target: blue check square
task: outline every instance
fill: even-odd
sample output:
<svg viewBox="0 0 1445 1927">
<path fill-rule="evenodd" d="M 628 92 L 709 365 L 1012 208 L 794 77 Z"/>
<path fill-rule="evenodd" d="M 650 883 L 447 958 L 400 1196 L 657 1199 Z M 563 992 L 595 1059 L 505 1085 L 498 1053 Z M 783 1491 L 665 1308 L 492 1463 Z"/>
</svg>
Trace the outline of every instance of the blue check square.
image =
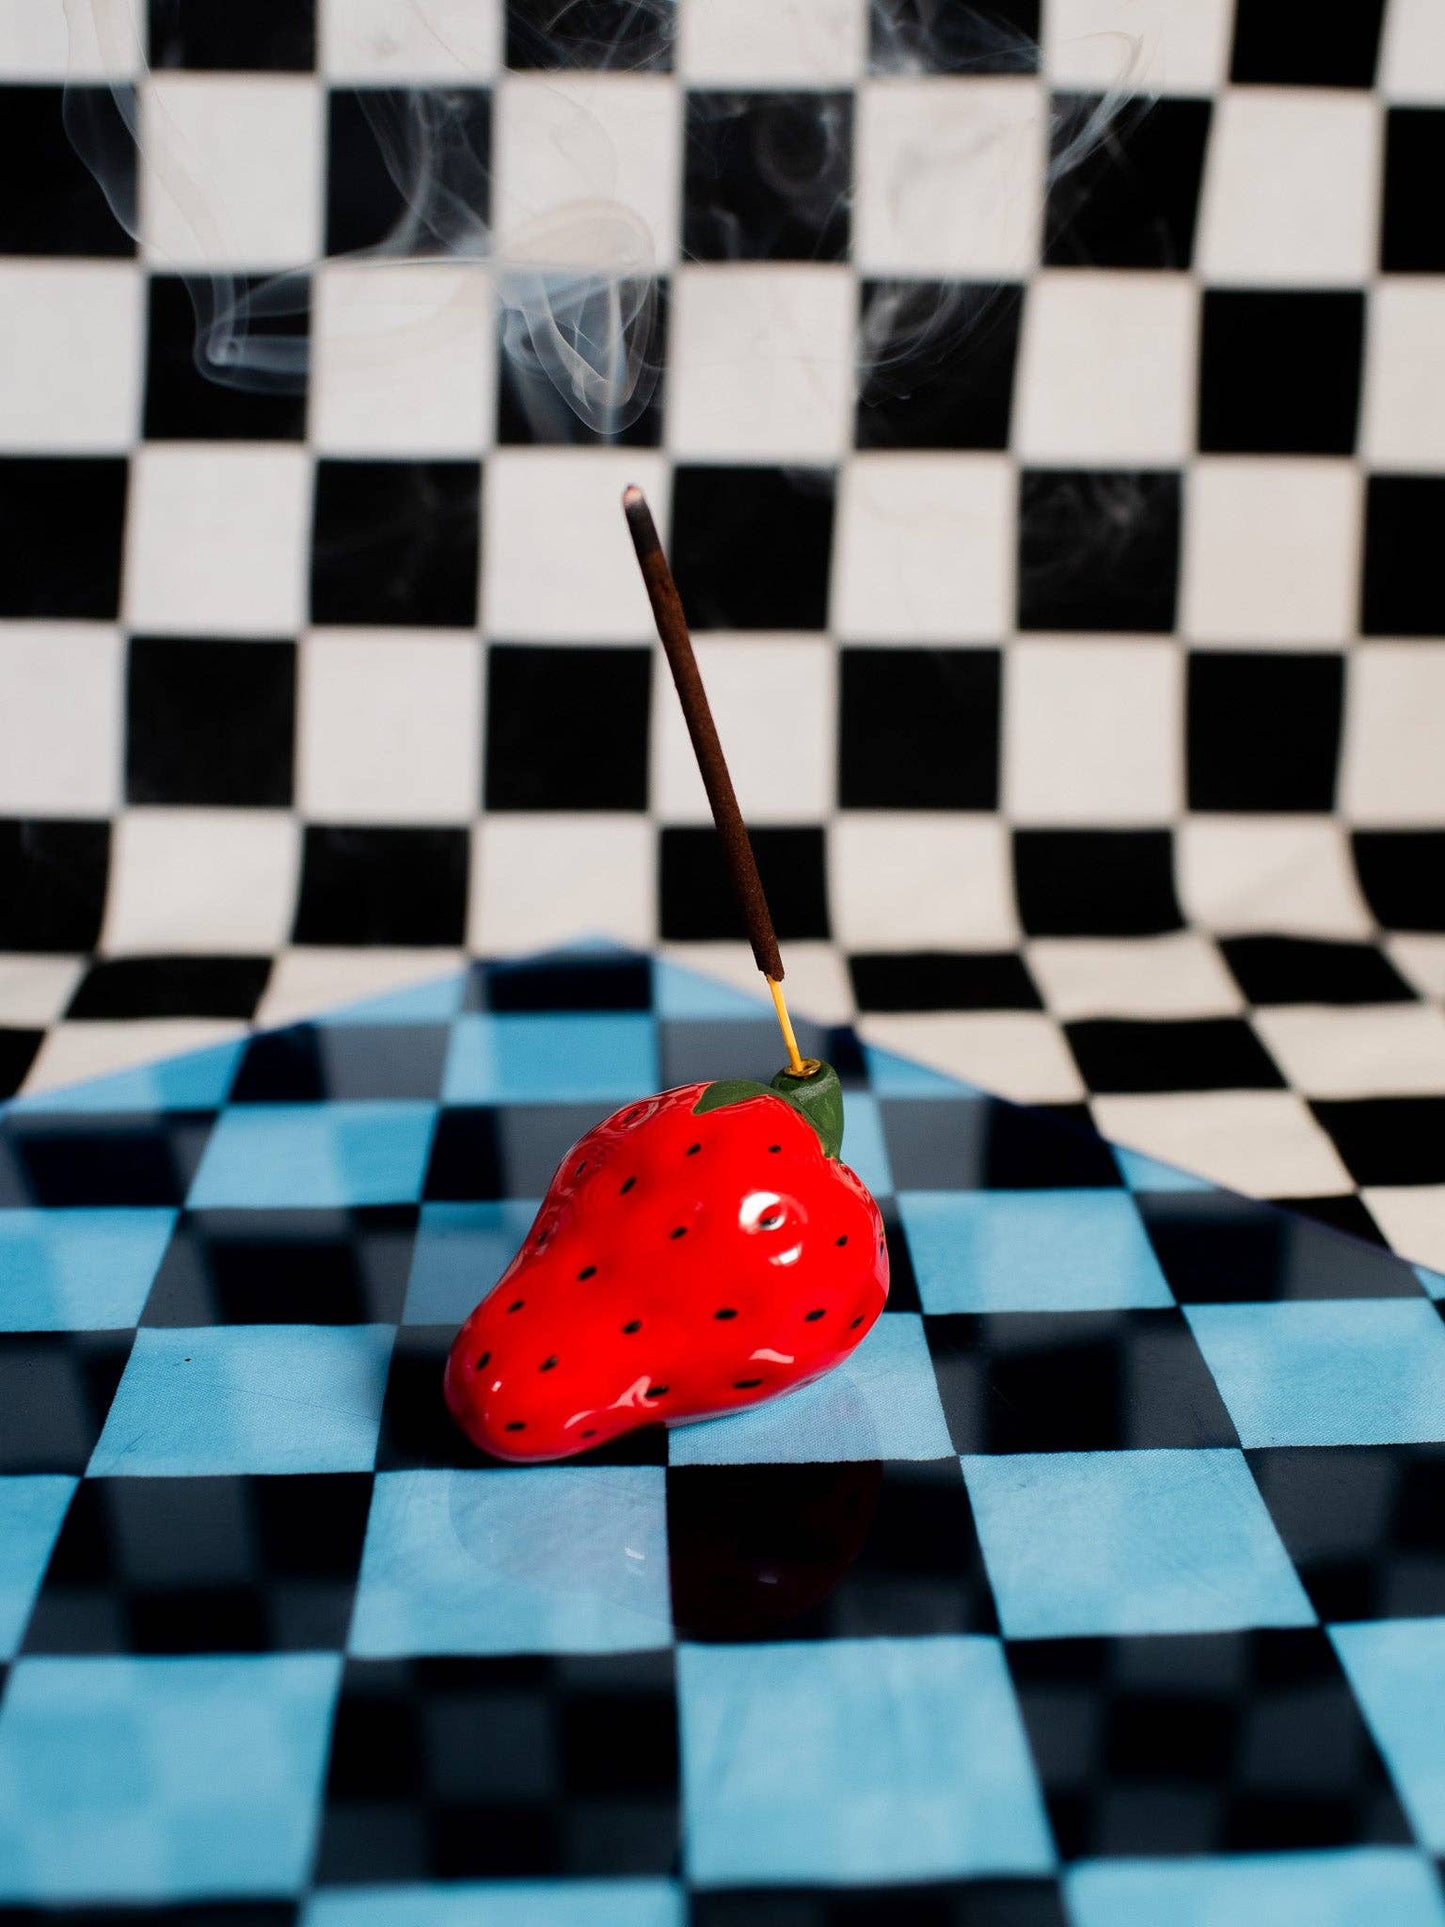
<svg viewBox="0 0 1445 1927">
<path fill-rule="evenodd" d="M 566 1013 L 467 1014 L 459 1018 L 453 1027 L 443 1083 L 443 1100 L 453 1104 L 572 1102 L 620 1103 L 655 1090 L 660 1080 L 655 1024 L 646 1012 Z"/>
<path fill-rule="evenodd" d="M 287 1654 L 176 1658 L 26 1658 L 15 1665 L 0 1715 L 0 1899 L 9 1902 L 170 1901 L 209 1896 L 286 1895 L 302 1888 L 308 1871 L 341 1661 L 338 1655 Z"/>
<path fill-rule="evenodd" d="M 924 1309 L 930 1313 L 1058 1311 L 1172 1306 L 1174 1301 L 1132 1200 L 1124 1190 L 1103 1189 L 901 1193 L 898 1202 Z"/>
<path fill-rule="evenodd" d="M 459 1324 L 494 1285 L 519 1248 L 536 1215 L 539 1199 L 468 1203 L 424 1203 L 415 1239 L 403 1319 L 406 1324 Z"/>
<path fill-rule="evenodd" d="M 748 1412 L 674 1428 L 669 1434 L 669 1462 L 674 1465 L 750 1464 L 947 1458 L 953 1451 L 919 1314 L 885 1312 L 850 1358 L 820 1381 Z"/>
<path fill-rule="evenodd" d="M 672 1643 L 662 1467 L 544 1467 L 504 1471 L 426 1470 L 382 1474 L 376 1481 L 349 1647 L 358 1656 L 596 1653 L 665 1648 Z"/>
<path fill-rule="evenodd" d="M 1445 1440 L 1445 1326 L 1433 1304 L 1424 1298 L 1189 1305 L 1185 1313 L 1244 1447 L 1409 1443 Z"/>
<path fill-rule="evenodd" d="M 1006 1636 L 1019 1639 L 1198 1632 L 1313 1623 L 1315 1615 L 1241 1453 L 1233 1448 L 1054 1453 L 965 1457 L 962 1462 L 984 1558 Z"/>
<path fill-rule="evenodd" d="M 78 1208 L 0 1210 L 0 1331 L 123 1329 L 137 1324 L 178 1215 L 171 1208 Z"/>
<path fill-rule="evenodd" d="M 675 1883 L 658 1879 L 625 1878 L 585 1879 L 507 1880 L 322 1890 L 314 1894 L 304 1909 L 300 1927 L 686 1927 L 682 1891 Z"/>
<path fill-rule="evenodd" d="M 1418 1839 L 1435 1854 L 1445 1854 L 1445 1617 L 1357 1623 L 1333 1626 L 1330 1634 L 1367 1722 L 1384 1757 Z"/>
<path fill-rule="evenodd" d="M 678 1660 L 687 1860 L 691 1881 L 702 1887 L 809 1882 L 859 1884 L 1046 1872 L 1055 1859 L 1044 1809 L 1000 1643 L 982 1635 L 681 1647 Z"/>
<path fill-rule="evenodd" d="M 246 1208 L 337 1207 L 416 1202 L 421 1194 L 438 1107 L 418 1101 L 361 1101 L 320 1104 L 257 1104 L 224 1111 L 212 1133 L 190 1189 L 188 1203 L 193 1208 L 241 1207 Z"/>
<path fill-rule="evenodd" d="M 66 1475 L 0 1477 L 0 1660 L 7 1659 L 17 1651 L 37 1593 L 77 1481 Z"/>
<path fill-rule="evenodd" d="M 1365 1847 L 1340 1850 L 1233 1855 L 1211 1858 L 1103 1860 L 1075 1865 L 1065 1874 L 1065 1889 L 1072 1927 L 1235 1927 L 1400 1927 L 1445 1927 L 1445 1905 L 1430 1863 L 1409 1849 Z"/>
<path fill-rule="evenodd" d="M 217 1474 L 312 1473 L 368 1470 L 373 1466 L 393 1335 L 391 1326 L 248 1326 L 143 1329 L 139 1332 L 88 1468 L 92 1476 L 187 1476 Z"/>
</svg>

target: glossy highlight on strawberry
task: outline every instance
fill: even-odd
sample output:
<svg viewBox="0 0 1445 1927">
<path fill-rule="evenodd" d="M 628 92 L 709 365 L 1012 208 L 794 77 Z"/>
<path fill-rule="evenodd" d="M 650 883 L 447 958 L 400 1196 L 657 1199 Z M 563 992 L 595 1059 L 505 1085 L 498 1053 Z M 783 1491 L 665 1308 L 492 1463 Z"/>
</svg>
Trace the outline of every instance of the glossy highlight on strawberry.
<svg viewBox="0 0 1445 1927">
<path fill-rule="evenodd" d="M 449 1356 L 444 1387 L 451 1412 L 474 1443 L 496 1457 L 524 1464 L 591 1451 L 644 1424 L 684 1422 L 753 1406 L 829 1372 L 855 1349 L 883 1309 L 888 1289 L 888 1256 L 879 1209 L 860 1179 L 837 1158 L 843 1110 L 836 1072 L 817 1064 L 803 1080 L 780 1073 L 770 1086 L 741 1081 L 683 1086 L 624 1106 L 585 1135 L 563 1160 L 524 1243 L 500 1280 L 464 1323 Z"/>
</svg>

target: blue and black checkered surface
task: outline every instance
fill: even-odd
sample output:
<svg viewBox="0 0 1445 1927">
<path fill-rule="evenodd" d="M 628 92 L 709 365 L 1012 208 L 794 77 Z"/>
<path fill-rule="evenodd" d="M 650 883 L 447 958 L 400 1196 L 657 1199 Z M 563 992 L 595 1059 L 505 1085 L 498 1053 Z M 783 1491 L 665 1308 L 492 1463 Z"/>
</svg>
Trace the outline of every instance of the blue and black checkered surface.
<svg viewBox="0 0 1445 1927">
<path fill-rule="evenodd" d="M 772 1027 L 738 993 L 645 955 L 595 948 L 469 970 L 306 1023 L 8 1105 L 0 1132 L 0 1921 L 227 1923 L 227 1927 L 964 1927 L 1213 1927 L 1220 1922 L 1445 1924 L 1445 1279 L 1325 1226 L 1216 1189 L 1049 1114 L 1007 1104 L 837 1030 L 801 1024 L 802 1045 L 836 1063 L 848 1091 L 845 1154 L 881 1201 L 893 1256 L 890 1307 L 852 1361 L 822 1383 L 748 1415 L 643 1434 L 571 1464 L 508 1469 L 472 1450 L 444 1414 L 439 1367 L 457 1323 L 501 1272 L 565 1148 L 592 1120 L 643 1090 L 774 1067 Z"/>
</svg>

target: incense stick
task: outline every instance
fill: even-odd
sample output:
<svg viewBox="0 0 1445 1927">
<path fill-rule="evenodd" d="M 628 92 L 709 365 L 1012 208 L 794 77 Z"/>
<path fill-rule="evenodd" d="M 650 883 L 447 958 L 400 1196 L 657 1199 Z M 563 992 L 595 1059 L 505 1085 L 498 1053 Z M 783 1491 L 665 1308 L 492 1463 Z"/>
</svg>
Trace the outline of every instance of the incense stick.
<svg viewBox="0 0 1445 1927">
<path fill-rule="evenodd" d="M 667 658 L 754 958 L 767 980 L 794 1076 L 808 1075 L 808 1067 L 799 1052 L 781 987 L 784 969 L 769 907 L 696 660 L 681 601 L 643 491 L 632 485 L 623 491 L 623 506 L 658 631 Z"/>
</svg>

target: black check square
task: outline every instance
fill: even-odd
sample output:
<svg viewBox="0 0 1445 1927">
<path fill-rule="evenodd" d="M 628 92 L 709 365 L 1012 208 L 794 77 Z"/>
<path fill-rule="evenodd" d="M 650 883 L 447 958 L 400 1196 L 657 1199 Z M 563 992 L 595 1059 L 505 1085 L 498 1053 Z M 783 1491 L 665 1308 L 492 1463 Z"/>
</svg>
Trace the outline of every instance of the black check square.
<svg viewBox="0 0 1445 1927">
<path fill-rule="evenodd" d="M 122 545 L 128 490 L 128 464 L 122 456 L 0 456 L 0 528 L 5 531 L 6 567 L 0 574 L 0 617 L 24 618 L 114 620 L 119 612 Z"/>
<path fill-rule="evenodd" d="M 136 147 L 126 121 L 135 124 L 136 102 L 131 88 L 76 84 L 66 86 L 5 84 L 0 122 L 0 178 L 23 185 L 23 191 L 9 191 L 0 203 L 0 256 L 132 257 L 136 226 Z M 103 172 L 107 184 L 103 189 L 94 169 Z"/>
<path fill-rule="evenodd" d="M 1217 1634 L 1009 1643 L 1007 1656 L 1058 1846 L 1065 1859 L 1290 1851 L 1406 1842 L 1411 1835 L 1372 1740 L 1324 1629 L 1306 1628 Z"/>
<path fill-rule="evenodd" d="M 313 623 L 471 628 L 476 621 L 481 464 L 472 461 L 322 460 L 317 464 L 311 559 L 310 606 Z"/>
<path fill-rule="evenodd" d="M 249 1210 L 214 1209 L 181 1213 L 146 1302 L 142 1324 L 183 1328 L 231 1324 L 285 1324 L 328 1325 L 396 1323 L 400 1319 L 407 1286 L 418 1213 L 416 1207 L 395 1205 L 329 1209 Z"/>
<path fill-rule="evenodd" d="M 1001 671 L 1000 652 L 988 649 L 845 648 L 840 657 L 841 676 L 838 795 L 841 808 L 993 810 L 998 802 Z"/>
<path fill-rule="evenodd" d="M 1098 95 L 1056 94 L 1051 97 L 1051 173 L 1047 192 L 1045 263 L 1053 267 L 1187 270 L 1192 264 L 1203 171 L 1212 110 L 1209 100 L 1168 98 L 1130 104 Z"/>
<path fill-rule="evenodd" d="M 1028 936 L 1143 936 L 1180 928 L 1183 921 L 1175 892 L 1173 839 L 1165 829 L 1107 830 L 1033 828 L 1013 830 L 1014 879 L 1021 922 Z"/>
<path fill-rule="evenodd" d="M 1189 655 L 1186 741 L 1188 804 L 1195 811 L 1327 811 L 1333 808 L 1344 702 L 1344 661 L 1340 654 L 1197 652 Z"/>
<path fill-rule="evenodd" d="M 713 827 L 672 826 L 661 829 L 658 846 L 661 935 L 668 941 L 733 940 L 744 935 L 739 913 L 729 887 L 721 844 Z M 773 909 L 777 935 L 781 940 L 827 939 L 829 931 L 824 835 L 822 827 L 768 826 L 752 830 L 751 839 L 764 888 Z"/>
<path fill-rule="evenodd" d="M 1278 5 L 1276 0 L 1236 0 L 1230 78 L 1235 82 L 1327 88 L 1369 88 L 1374 84 L 1384 0 L 1362 0 L 1332 16 L 1328 33 L 1304 32 L 1302 16 L 1295 10 Z"/>
<path fill-rule="evenodd" d="M 296 943 L 327 945 L 458 945 L 463 941 L 466 917 L 468 840 L 465 828 L 328 826 L 309 824 L 305 829 L 301 878 L 294 929 Z"/>
<path fill-rule="evenodd" d="M 499 289 L 499 345 L 496 397 L 496 439 L 499 445 L 545 445 L 657 447 L 662 439 L 665 402 L 670 285 L 667 277 L 602 279 L 545 273 L 522 275 L 514 285 L 503 279 Z M 618 391 L 601 414 L 600 424 L 582 419 L 555 380 L 558 339 L 590 360 L 601 340 L 624 342 L 625 372 L 619 371 Z M 545 304 L 545 317 L 538 320 L 539 301 Z"/>
<path fill-rule="evenodd" d="M 924 952 L 851 954 L 848 960 L 854 996 L 860 1010 L 883 1012 L 1000 1009 L 1041 1009 L 1044 1005 L 1022 956 L 1013 951 L 999 952 Z"/>
<path fill-rule="evenodd" d="M 911 1254 L 895 1198 L 885 1197 L 879 1201 L 889 1260 L 889 1286 L 887 1309 L 893 1312 L 921 1312 L 921 1301 Z"/>
<path fill-rule="evenodd" d="M 674 1666 L 670 1652 L 600 1658 L 436 1659 L 348 1662 L 338 1705 L 316 1871 L 319 1883 L 341 1885 L 571 1874 L 667 1874 L 674 1864 L 680 1830 Z"/>
<path fill-rule="evenodd" d="M 1022 1453 L 1237 1446 L 1236 1432 L 1182 1312 L 1176 1309 L 926 1316 L 925 1327 L 942 1404 L 955 1449 L 961 1452 Z"/>
<path fill-rule="evenodd" d="M 1277 1448 L 1247 1454 L 1256 1483 L 1314 1607 L 1324 1621 L 1346 1622 L 1442 1615 L 1445 1611 L 1445 1546 L 1439 1527 L 1445 1512 L 1445 1448 L 1437 1446 Z"/>
<path fill-rule="evenodd" d="M 903 1637 L 998 1631 L 994 1603 L 959 1462 L 915 1462 L 673 1467 L 668 1470 L 668 1538 L 674 1625 L 684 1639 L 734 1643 L 754 1640 Z"/>
<path fill-rule="evenodd" d="M 1311 1111 L 1333 1140 L 1355 1183 L 1361 1185 L 1445 1184 L 1445 1095 L 1410 1096 L 1313 1101 Z"/>
<path fill-rule="evenodd" d="M 158 274 L 149 277 L 143 423 L 144 440 L 303 440 L 306 432 L 306 396 L 302 365 L 310 331 L 311 288 L 308 275 L 294 273 L 263 279 L 239 275 L 228 281 L 221 299 L 210 280 Z M 250 341 L 290 344 L 286 385 L 242 387 L 228 381 L 226 364 L 217 358 L 235 337 Z M 198 350 L 205 358 L 204 373 L 197 365 Z"/>
<path fill-rule="evenodd" d="M 672 65 L 673 11 L 671 5 L 637 4 L 637 0 L 574 0 L 560 9 L 554 0 L 505 0 L 506 65 L 514 69 L 609 69 L 630 72 L 668 70 Z"/>
<path fill-rule="evenodd" d="M 1445 108 L 1394 106 L 1387 111 L 1380 265 L 1386 273 L 1439 273 L 1445 270 L 1445 237 L 1439 220 L 1436 187 L 1445 164 Z"/>
<path fill-rule="evenodd" d="M 398 1331 L 391 1357 L 376 1458 L 378 1472 L 439 1468 L 506 1469 L 503 1462 L 474 1446 L 449 1415 L 442 1393 L 443 1371 L 457 1330 L 453 1326 L 406 1325 Z M 664 1465 L 667 1455 L 665 1430 L 659 1425 L 639 1428 L 610 1444 L 569 1461 L 578 1465 Z M 491 1280 L 478 1279 L 479 1299 Z"/>
<path fill-rule="evenodd" d="M 288 807 L 291 801 L 296 699 L 296 651 L 293 642 L 135 637 L 128 642 L 125 790 L 129 803 Z"/>
<path fill-rule="evenodd" d="M 1107 1146 L 1095 1133 L 1074 1128 L 1040 1111 L 981 1096 L 961 1095 L 957 1097 L 883 1098 L 879 1103 L 890 1164 L 897 1190 L 959 1190 L 1068 1189 L 1120 1186 L 1120 1173 Z"/>
<path fill-rule="evenodd" d="M 1445 578 L 1438 566 L 1438 539 L 1445 513 L 1445 475 L 1371 474 L 1366 484 L 1363 597 L 1361 624 L 1364 633 L 1397 636 L 1437 636 L 1445 634 Z"/>
<path fill-rule="evenodd" d="M 468 970 L 461 1007 L 467 1011 L 520 1012 L 651 1011 L 653 1004 L 653 969 L 648 957 L 594 954 L 583 959 L 563 954 L 475 963 Z"/>
<path fill-rule="evenodd" d="M 1352 833 L 1352 851 L 1363 894 L 1376 920 L 1387 929 L 1445 932 L 1445 830 L 1358 830 Z"/>
<path fill-rule="evenodd" d="M 177 1017 L 252 1018 L 270 977 L 271 958 L 185 955 L 105 958 L 90 963 L 65 1010 L 66 1021 Z"/>
<path fill-rule="evenodd" d="M 593 647 L 534 648 L 494 644 L 488 649 L 485 806 L 490 810 L 643 811 L 647 807 L 652 664 L 648 649 Z"/>
<path fill-rule="evenodd" d="M 1165 1277 L 1179 1303 L 1248 1303 L 1310 1299 L 1419 1297 L 1422 1289 L 1412 1267 L 1388 1251 L 1262 1203 L 1222 1191 L 1202 1190 L 1187 1192 L 1143 1192 L 1135 1200 Z"/>
<path fill-rule="evenodd" d="M 1282 1088 L 1286 1082 L 1252 1026 L 1242 1016 L 1187 1019 L 1092 1018 L 1064 1024 L 1064 1034 L 1090 1093 Z"/>
<path fill-rule="evenodd" d="M 0 819 L 0 950 L 20 952 L 85 952 L 95 947 L 104 915 L 110 858 L 111 825 L 105 821 L 18 819 Z"/>
<path fill-rule="evenodd" d="M 439 1098 L 451 1032 L 446 1024 L 335 1024 L 298 1025 L 261 1034 L 249 1040 L 229 1096 L 232 1103 L 262 1102 L 271 1103 L 420 1099 Z"/>
<path fill-rule="evenodd" d="M 1020 285 L 918 279 L 865 281 L 861 287 L 858 344 L 858 398 L 853 441 L 858 449 L 917 448 L 1006 448 L 1009 442 L 1016 360 L 1024 291 Z"/>
<path fill-rule="evenodd" d="M 1371 943 L 1298 937 L 1254 935 L 1220 939 L 1217 944 L 1247 1001 L 1256 1007 L 1299 1004 L 1360 1005 L 1413 1001 L 1415 995 L 1384 952 Z"/>
<path fill-rule="evenodd" d="M 501 1199 L 508 1194 L 504 1177 L 503 1158 L 497 1111 L 487 1106 L 446 1106 L 439 1112 L 422 1193 L 426 1202 L 457 1202 Z"/>
<path fill-rule="evenodd" d="M 243 72 L 281 71 L 308 72 L 315 64 L 315 0 L 251 0 L 241 9 L 207 0 L 148 0 L 148 55 L 150 67 Z"/>
<path fill-rule="evenodd" d="M 18 1091 L 26 1076 L 45 1037 L 45 1031 L 22 1028 L 8 1027 L 0 1030 L 0 1098 L 8 1097 Z"/>
<path fill-rule="evenodd" d="M 98 1439 L 130 1353 L 133 1334 L 129 1331 L 85 1333 L 0 1333 L 0 1474 L 83 1474 Z"/>
<path fill-rule="evenodd" d="M 690 1896 L 690 1927 L 899 1927 L 902 1922 L 911 1927 L 1068 1927 L 1061 1890 L 1052 1878 L 1000 1878 L 897 1886 L 839 1887 L 736 1888 L 695 1891 Z"/>
<path fill-rule="evenodd" d="M 326 253 L 339 256 L 382 249 L 390 256 L 435 256 L 462 248 L 486 235 L 490 204 L 491 156 L 491 97 L 483 87 L 331 88 L 327 94 Z"/>
<path fill-rule="evenodd" d="M 702 260 L 842 260 L 847 256 L 852 182 L 852 95 L 842 93 L 764 91 L 753 93 L 688 91 L 686 98 L 683 203 L 683 248 L 685 257 Z"/>
<path fill-rule="evenodd" d="M 1180 477 L 1165 471 L 1024 469 L 1019 477 L 1017 625 L 1023 630 L 1167 632 L 1174 628 L 1180 540 Z"/>
<path fill-rule="evenodd" d="M 935 0 L 890 0 L 888 5 L 869 8 L 869 68 L 875 74 L 1007 74 L 1035 72 L 1039 65 L 1040 0 L 1000 0 L 985 11 L 963 6 L 939 6 Z"/>
<path fill-rule="evenodd" d="M 370 1474 L 299 1475 L 264 1477 L 110 1478 L 83 1480 L 63 1524 L 25 1638 L 26 1653 L 145 1654 L 341 1649 L 349 1625 L 371 1494 Z"/>
<path fill-rule="evenodd" d="M 674 469 L 670 543 L 672 566 L 689 622 L 694 628 L 822 630 L 826 628 L 836 480 L 832 470 L 678 464 Z"/>
<path fill-rule="evenodd" d="M 1364 344 L 1365 294 L 1356 290 L 1300 290 L 1276 291 L 1205 289 L 1202 307 L 1198 444 L 1203 451 L 1351 455 L 1355 447 Z"/>
<path fill-rule="evenodd" d="M 0 1116 L 0 1206 L 162 1206 L 183 1204 L 212 1128 L 213 1113 L 108 1114 L 27 1109 Z"/>
</svg>

